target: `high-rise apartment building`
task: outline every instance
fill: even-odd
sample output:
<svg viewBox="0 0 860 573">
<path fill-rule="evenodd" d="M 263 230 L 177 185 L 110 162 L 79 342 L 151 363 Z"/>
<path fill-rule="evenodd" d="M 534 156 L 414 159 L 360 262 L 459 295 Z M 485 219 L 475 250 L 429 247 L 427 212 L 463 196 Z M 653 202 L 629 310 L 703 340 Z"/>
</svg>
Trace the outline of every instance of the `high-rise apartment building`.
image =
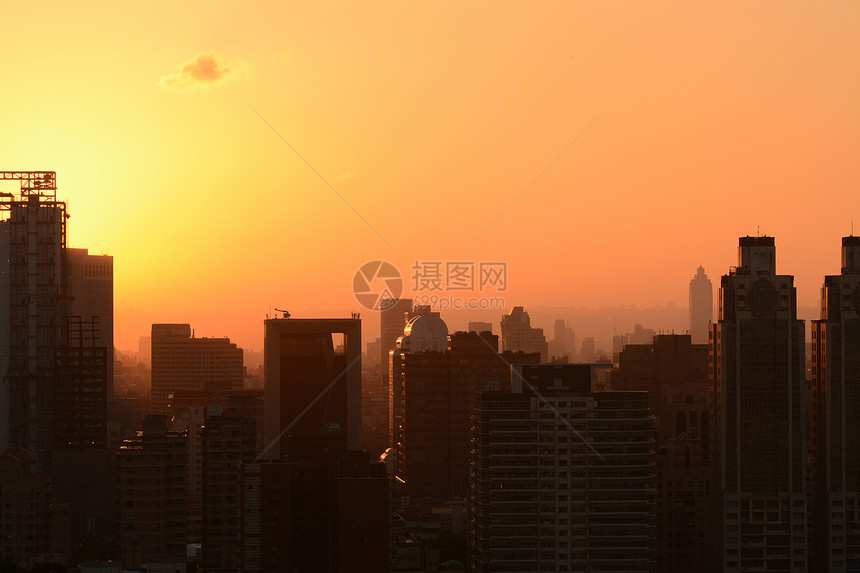
<svg viewBox="0 0 860 573">
<path fill-rule="evenodd" d="M 164 416 L 150 415 L 143 420 L 143 429 L 136 438 L 124 441 L 116 457 L 117 477 L 117 539 L 122 565 L 131 568 L 138 568 L 152 557 L 185 556 L 186 547 L 186 513 L 188 457 L 187 436 L 183 433 L 168 430 L 168 419 Z"/>
<path fill-rule="evenodd" d="M 696 275 L 691 279 L 689 287 L 689 330 L 694 344 L 707 344 L 709 324 L 713 321 L 713 290 L 711 281 L 705 273 L 704 268 L 700 265 L 697 270 Z"/>
<path fill-rule="evenodd" d="M 472 464 L 470 490 L 469 571 L 651 571 L 654 559 L 654 418 L 649 414 L 645 392 L 594 392 L 594 366 L 581 364 L 514 365 L 510 393 L 498 387 L 483 392 L 473 420 Z"/>
<path fill-rule="evenodd" d="M 263 457 L 275 460 L 286 453 L 286 439 L 289 435 L 311 437 L 339 435 L 348 450 L 361 450 L 361 322 L 359 318 L 341 319 L 300 319 L 284 318 L 265 320 L 265 351 L 265 435 Z M 342 352 L 335 352 L 333 334 L 342 336 Z"/>
<path fill-rule="evenodd" d="M 235 571 L 239 569 L 240 546 L 242 479 L 241 463 L 254 460 L 256 441 L 256 427 L 254 418 L 223 414 L 220 406 L 211 406 L 208 410 L 205 425 L 202 430 L 202 477 L 203 484 L 202 507 L 203 569 L 217 571 Z"/>
<path fill-rule="evenodd" d="M 812 559 L 810 569 L 823 572 L 860 571 L 860 448 L 856 442 L 860 433 L 860 237 L 849 236 L 842 239 L 841 275 L 825 276 L 821 294 L 821 318 L 812 323 L 812 376 L 810 401 L 813 498 Z"/>
<path fill-rule="evenodd" d="M 716 472 L 720 498 L 717 504 L 718 526 L 721 539 L 716 558 L 720 571 L 808 571 L 807 546 L 808 507 L 806 477 L 806 437 L 805 414 L 806 386 L 803 320 L 797 320 L 794 276 L 776 274 L 775 242 L 772 237 L 740 237 L 738 263 L 721 281 L 719 319 L 712 327 L 712 390 Z"/>
<path fill-rule="evenodd" d="M 211 392 L 229 390 L 242 390 L 244 381 L 243 350 L 226 338 L 196 338 L 189 324 L 153 324 L 151 333 L 152 345 L 152 411 L 156 414 L 168 414 L 172 395 L 179 391 L 207 390 Z"/>
</svg>

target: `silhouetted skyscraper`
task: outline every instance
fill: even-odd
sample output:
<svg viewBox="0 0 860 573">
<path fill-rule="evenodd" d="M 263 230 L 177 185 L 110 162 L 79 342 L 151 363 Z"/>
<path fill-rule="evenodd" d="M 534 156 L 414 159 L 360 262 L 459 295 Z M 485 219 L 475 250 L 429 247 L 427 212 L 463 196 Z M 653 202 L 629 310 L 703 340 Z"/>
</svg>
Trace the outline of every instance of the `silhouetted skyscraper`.
<svg viewBox="0 0 860 573">
<path fill-rule="evenodd" d="M 0 194 L 0 318 L 0 453 L 10 446 L 26 448 L 34 454 L 30 464 L 36 471 L 49 471 L 50 455 L 54 441 L 55 363 L 57 349 L 65 345 L 67 333 L 67 277 L 64 263 L 66 246 L 66 204 L 56 199 L 56 177 L 54 172 L 0 172 L 0 178 L 21 181 L 20 197 L 10 193 Z"/>
<path fill-rule="evenodd" d="M 708 344 L 708 331 L 709 325 L 713 319 L 713 294 L 712 283 L 705 273 L 704 268 L 700 265 L 695 276 L 691 279 L 689 289 L 689 313 L 690 317 L 689 328 L 693 344 Z"/>
<path fill-rule="evenodd" d="M 712 372 L 716 452 L 715 458 L 720 495 L 718 509 L 722 538 L 718 558 L 719 569 L 725 571 L 807 571 L 807 493 L 805 469 L 806 456 L 804 323 L 796 316 L 796 294 L 792 275 L 776 275 L 774 238 L 770 237 L 742 237 L 739 242 L 738 266 L 722 277 L 719 321 L 712 326 Z"/>
<path fill-rule="evenodd" d="M 812 323 L 812 378 L 810 402 L 810 413 L 812 420 L 813 532 L 813 552 L 810 570 L 825 572 L 846 571 L 860 571 L 860 449 L 857 442 L 860 431 L 860 237 L 851 236 L 842 238 L 841 275 L 825 276 L 821 294 L 821 318 Z"/>
<path fill-rule="evenodd" d="M 359 318 L 343 319 L 298 319 L 284 318 L 265 320 L 265 353 L 265 449 L 263 457 L 276 460 L 286 452 L 286 439 L 289 435 L 313 437 L 338 435 L 347 450 L 361 450 L 361 322 Z M 332 334 L 341 334 L 343 338 L 343 353 L 335 353 Z"/>
</svg>

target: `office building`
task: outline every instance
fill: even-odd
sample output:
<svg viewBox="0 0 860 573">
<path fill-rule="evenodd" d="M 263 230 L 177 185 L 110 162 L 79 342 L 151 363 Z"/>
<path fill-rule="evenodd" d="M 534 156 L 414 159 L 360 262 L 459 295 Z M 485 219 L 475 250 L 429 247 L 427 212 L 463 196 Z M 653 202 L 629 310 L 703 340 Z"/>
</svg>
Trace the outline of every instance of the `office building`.
<svg viewBox="0 0 860 573">
<path fill-rule="evenodd" d="M 361 450 L 361 322 L 359 318 L 341 319 L 299 319 L 283 318 L 265 320 L 265 372 L 264 429 L 265 435 L 263 457 L 273 460 L 282 457 L 286 451 L 286 437 L 291 436 L 317 437 L 321 435 L 338 435 L 347 450 Z M 332 335 L 342 336 L 343 352 L 336 352 Z"/>
<path fill-rule="evenodd" d="M 713 320 L 713 290 L 711 281 L 705 273 L 704 268 L 700 265 L 697 270 L 696 275 L 691 279 L 689 287 L 689 330 L 694 344 L 708 344 L 708 327 Z"/>
<path fill-rule="evenodd" d="M 812 375 L 810 398 L 813 504 L 812 556 L 810 570 L 825 572 L 860 571 L 860 448 L 856 442 L 860 433 L 860 237 L 849 236 L 842 239 L 841 274 L 825 277 L 821 293 L 821 318 L 812 323 Z"/>
<path fill-rule="evenodd" d="M 469 570 L 476 572 L 521 571 L 650 571 L 654 562 L 654 467 L 654 420 L 648 413 L 646 395 L 642 392 L 594 392 L 594 366 L 581 364 L 514 365 L 510 393 L 498 387 L 483 391 L 473 421 L 472 467 L 470 485 Z"/>
<path fill-rule="evenodd" d="M 242 390 L 244 382 L 243 350 L 226 338 L 196 338 L 189 324 L 153 324 L 151 333 L 152 345 L 152 369 L 151 373 L 152 387 L 152 413 L 168 415 L 172 397 L 176 392 L 185 391 L 204 390 L 210 392 L 229 390 Z"/>
<path fill-rule="evenodd" d="M 771 236 L 740 238 L 738 263 L 721 281 L 719 320 L 711 326 L 712 390 L 716 472 L 719 498 L 715 523 L 719 539 L 716 560 L 719 571 L 808 571 L 807 542 L 808 504 L 806 474 L 806 425 L 805 414 L 806 388 L 803 320 L 797 320 L 795 288 L 792 275 L 777 275 L 775 243 Z"/>
</svg>

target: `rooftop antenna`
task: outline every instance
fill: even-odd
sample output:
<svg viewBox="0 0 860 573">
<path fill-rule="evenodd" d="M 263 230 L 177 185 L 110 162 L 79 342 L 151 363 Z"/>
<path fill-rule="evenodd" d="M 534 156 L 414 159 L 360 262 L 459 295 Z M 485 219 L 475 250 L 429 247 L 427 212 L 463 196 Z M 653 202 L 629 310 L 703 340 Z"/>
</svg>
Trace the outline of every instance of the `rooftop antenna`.
<svg viewBox="0 0 860 573">
<path fill-rule="evenodd" d="M 760 226 L 757 225 L 757 237 L 761 236 L 760 235 Z"/>
</svg>

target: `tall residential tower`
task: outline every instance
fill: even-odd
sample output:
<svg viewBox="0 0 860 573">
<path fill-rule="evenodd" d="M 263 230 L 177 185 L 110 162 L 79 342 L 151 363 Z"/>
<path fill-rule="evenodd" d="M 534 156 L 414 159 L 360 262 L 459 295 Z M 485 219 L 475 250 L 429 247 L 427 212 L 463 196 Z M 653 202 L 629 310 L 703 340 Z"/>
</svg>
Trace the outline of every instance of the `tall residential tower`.
<svg viewBox="0 0 860 573">
<path fill-rule="evenodd" d="M 825 276 L 821 299 L 821 319 L 812 323 L 812 376 L 810 408 L 811 423 L 814 527 L 812 532 L 813 554 L 810 570 L 828 572 L 860 570 L 860 449 L 857 445 L 857 437 L 860 433 L 860 237 L 851 236 L 842 238 L 841 275 Z"/>
<path fill-rule="evenodd" d="M 775 245 L 773 237 L 740 237 L 738 265 L 721 280 L 719 321 L 712 325 L 712 390 L 716 468 L 719 497 L 716 507 L 722 539 L 718 546 L 717 565 L 720 571 L 808 571 L 806 534 L 808 513 L 807 509 L 805 408 L 806 388 L 803 320 L 797 320 L 794 276 L 776 274 Z"/>
</svg>

